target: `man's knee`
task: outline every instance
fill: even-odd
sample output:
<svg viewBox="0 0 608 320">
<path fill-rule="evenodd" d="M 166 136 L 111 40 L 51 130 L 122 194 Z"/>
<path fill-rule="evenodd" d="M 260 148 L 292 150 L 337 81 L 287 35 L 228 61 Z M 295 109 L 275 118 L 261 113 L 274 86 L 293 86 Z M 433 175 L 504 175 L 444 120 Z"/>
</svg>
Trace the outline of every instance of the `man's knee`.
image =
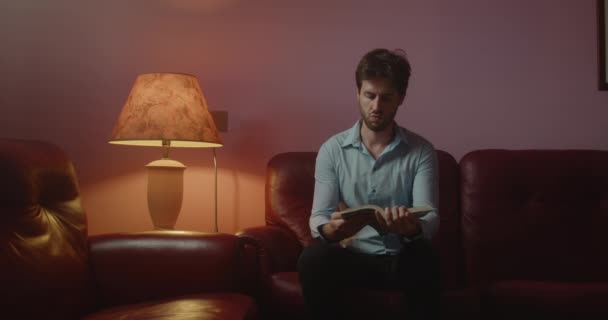
<svg viewBox="0 0 608 320">
<path fill-rule="evenodd" d="M 438 266 L 439 262 L 438 258 L 438 254 L 429 242 L 425 240 L 418 240 L 416 241 L 405 245 L 401 252 L 401 260 L 408 261 L 413 261 L 420 262 L 423 267 L 426 268 Z"/>
<path fill-rule="evenodd" d="M 331 245 L 324 243 L 316 244 L 304 248 L 298 259 L 297 266 L 298 272 L 318 272 L 326 269 L 328 263 L 332 260 L 333 252 L 334 251 Z"/>
<path fill-rule="evenodd" d="M 400 274 L 403 275 L 403 280 L 413 284 L 418 283 L 423 283 L 431 287 L 438 283 L 440 275 L 439 266 L 439 261 L 438 256 L 433 247 L 428 242 L 420 241 L 419 242 L 406 245 L 403 249 L 399 258 L 399 266 Z M 410 274 L 416 274 L 415 278 L 410 278 Z"/>
</svg>

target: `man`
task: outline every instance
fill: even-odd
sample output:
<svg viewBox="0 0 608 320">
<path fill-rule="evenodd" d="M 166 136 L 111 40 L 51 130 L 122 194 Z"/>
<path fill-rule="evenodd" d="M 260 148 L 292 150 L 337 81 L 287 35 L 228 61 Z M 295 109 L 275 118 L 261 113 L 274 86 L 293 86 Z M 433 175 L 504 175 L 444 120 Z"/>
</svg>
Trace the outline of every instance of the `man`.
<svg viewBox="0 0 608 320">
<path fill-rule="evenodd" d="M 436 154 L 432 144 L 420 136 L 394 123 L 395 114 L 405 98 L 411 71 L 410 64 L 402 51 L 375 49 L 364 55 L 356 69 L 357 97 L 360 107 L 361 119 L 350 129 L 333 136 L 321 146 L 316 161 L 314 198 L 310 224 L 313 237 L 320 239 L 319 243 L 305 248 L 298 261 L 298 269 L 305 301 L 313 319 L 342 319 L 348 306 L 340 304 L 340 295 L 351 287 L 402 291 L 406 298 L 407 308 L 414 319 L 437 319 L 439 311 L 439 282 L 438 261 L 429 243 L 440 224 L 436 210 L 418 218 L 407 211 L 408 207 L 428 205 L 437 208 L 437 186 L 438 174 Z M 364 217 L 343 220 L 337 210 L 373 203 L 385 209 L 375 213 L 375 222 Z"/>
</svg>

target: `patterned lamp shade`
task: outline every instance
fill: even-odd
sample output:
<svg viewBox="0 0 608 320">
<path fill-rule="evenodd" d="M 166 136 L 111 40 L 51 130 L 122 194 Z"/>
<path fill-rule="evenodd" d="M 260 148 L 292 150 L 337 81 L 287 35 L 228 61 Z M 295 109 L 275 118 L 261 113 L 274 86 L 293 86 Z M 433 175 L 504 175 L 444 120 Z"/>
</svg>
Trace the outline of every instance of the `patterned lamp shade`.
<svg viewBox="0 0 608 320">
<path fill-rule="evenodd" d="M 221 147 L 223 143 L 219 135 L 196 77 L 191 75 L 172 73 L 149 73 L 139 75 L 136 80 L 116 122 L 109 142 L 115 144 L 150 146 L 193 147 Z"/>
</svg>

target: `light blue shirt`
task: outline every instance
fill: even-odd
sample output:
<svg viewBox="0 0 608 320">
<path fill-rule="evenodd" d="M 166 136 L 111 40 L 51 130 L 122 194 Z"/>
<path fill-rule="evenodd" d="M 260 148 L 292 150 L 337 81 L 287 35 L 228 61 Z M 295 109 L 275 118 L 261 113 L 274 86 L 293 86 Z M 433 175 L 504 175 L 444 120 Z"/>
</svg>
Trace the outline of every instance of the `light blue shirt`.
<svg viewBox="0 0 608 320">
<path fill-rule="evenodd" d="M 438 201 L 438 177 L 437 158 L 433 145 L 422 137 L 398 126 L 394 138 L 377 159 L 372 156 L 360 139 L 361 120 L 357 122 L 353 127 L 332 137 L 321 146 L 316 159 L 314 199 L 309 225 L 314 238 L 322 238 L 318 227 L 329 222 L 332 213 L 337 211 L 339 201 L 343 201 L 349 208 L 372 203 L 381 207 L 404 206 L 408 207 L 429 205 L 437 209 Z M 354 237 L 349 247 L 355 251 L 372 254 L 397 254 L 401 247 L 400 237 L 396 234 L 381 235 L 369 225 L 361 229 Z M 436 209 L 420 219 L 423 236 L 430 240 L 438 229 L 439 219 Z"/>
</svg>

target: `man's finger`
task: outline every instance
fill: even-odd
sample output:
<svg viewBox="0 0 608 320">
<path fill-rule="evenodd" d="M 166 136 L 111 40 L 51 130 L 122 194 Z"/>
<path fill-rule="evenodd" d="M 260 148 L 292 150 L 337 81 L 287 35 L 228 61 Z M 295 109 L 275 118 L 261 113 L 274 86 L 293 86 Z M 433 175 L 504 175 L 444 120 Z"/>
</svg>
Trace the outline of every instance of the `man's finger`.
<svg viewBox="0 0 608 320">
<path fill-rule="evenodd" d="M 386 207 L 384 211 L 383 216 L 384 219 L 387 227 L 389 227 L 391 226 L 393 221 L 392 220 L 392 215 L 391 208 Z"/>
<path fill-rule="evenodd" d="M 332 220 L 337 219 L 342 219 L 341 217 L 341 213 L 339 212 L 334 212 L 331 214 L 331 218 Z"/>
<path fill-rule="evenodd" d="M 329 223 L 335 228 L 337 229 L 338 228 L 345 223 L 345 220 L 343 219 L 331 219 Z"/>
<path fill-rule="evenodd" d="M 392 221 L 397 222 L 399 219 L 399 207 L 392 207 L 391 211 L 392 217 Z"/>
<path fill-rule="evenodd" d="M 406 210 L 405 214 L 405 218 L 412 224 L 417 224 L 417 223 L 419 219 L 413 214 Z"/>
</svg>

